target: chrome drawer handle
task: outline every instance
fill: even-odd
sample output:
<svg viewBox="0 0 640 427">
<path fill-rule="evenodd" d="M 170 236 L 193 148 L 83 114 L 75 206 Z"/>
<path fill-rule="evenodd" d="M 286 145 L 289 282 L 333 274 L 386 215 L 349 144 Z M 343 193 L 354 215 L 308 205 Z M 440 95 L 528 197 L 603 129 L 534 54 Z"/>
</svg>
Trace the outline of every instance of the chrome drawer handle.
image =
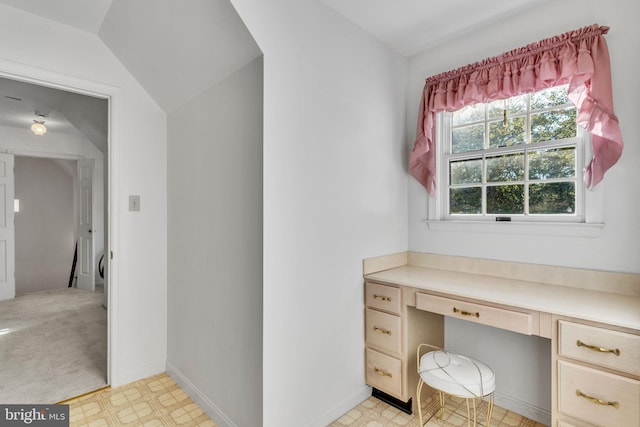
<svg viewBox="0 0 640 427">
<path fill-rule="evenodd" d="M 455 307 L 453 307 L 453 313 L 460 313 L 461 315 L 468 316 L 473 316 L 477 318 L 481 317 L 479 312 L 475 312 L 475 313 L 462 310 Z"/>
<path fill-rule="evenodd" d="M 374 372 L 381 376 L 386 377 L 392 378 L 392 374 L 388 372 L 383 370 L 376 367 L 374 367 Z"/>
<path fill-rule="evenodd" d="M 380 328 L 374 326 L 373 328 L 375 332 L 382 334 L 388 335 L 391 336 L 391 331 L 386 329 Z"/>
<path fill-rule="evenodd" d="M 386 296 L 382 296 L 380 295 L 374 294 L 374 299 L 387 302 L 391 302 L 391 298 Z"/>
<path fill-rule="evenodd" d="M 609 349 L 597 346 L 591 345 L 585 343 L 580 340 L 577 340 L 576 345 L 579 347 L 584 347 L 597 352 L 608 353 L 612 353 L 616 355 L 616 356 L 620 356 L 620 351 L 618 348 L 614 349 Z"/>
<path fill-rule="evenodd" d="M 582 397 L 594 403 L 601 405 L 608 406 L 612 406 L 617 409 L 618 409 L 620 405 L 618 401 L 614 401 L 612 402 L 606 401 L 593 397 L 587 395 L 583 393 L 578 389 L 576 389 L 576 395 L 580 397 Z"/>
</svg>

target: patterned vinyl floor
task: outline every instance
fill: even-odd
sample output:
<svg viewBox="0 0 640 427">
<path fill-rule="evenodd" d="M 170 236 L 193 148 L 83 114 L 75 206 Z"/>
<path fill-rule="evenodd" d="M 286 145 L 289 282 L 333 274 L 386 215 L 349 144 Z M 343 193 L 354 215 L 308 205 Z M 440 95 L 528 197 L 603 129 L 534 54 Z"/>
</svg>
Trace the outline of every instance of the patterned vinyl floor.
<svg viewBox="0 0 640 427">
<path fill-rule="evenodd" d="M 168 374 L 164 373 L 120 387 L 106 389 L 84 396 L 61 402 L 70 405 L 70 427 L 112 427 L 119 426 L 152 427 L 172 427 L 176 426 L 195 427 L 217 427 L 200 408 L 174 381 Z M 408 415 L 375 398 L 370 397 L 331 424 L 330 427 L 419 427 L 418 414 Z M 466 416 L 466 407 L 463 399 L 448 398 L 446 402 L 447 408 L 442 419 L 433 418 L 424 426 L 429 427 L 462 427 L 467 425 Z M 519 415 L 495 406 L 493 412 L 490 427 L 546 427 Z M 426 414 L 432 413 L 437 407 L 437 395 L 426 398 L 423 407 Z M 481 407 L 479 419 L 485 427 L 485 413 L 486 407 Z"/>
<path fill-rule="evenodd" d="M 215 427 L 215 425 L 193 400 L 165 373 L 119 387 L 107 389 L 82 397 L 63 402 L 70 405 L 70 427 L 112 427 L 116 426 L 171 427 L 175 426 L 196 427 Z"/>
<path fill-rule="evenodd" d="M 371 397 L 331 424 L 330 427 L 420 427 L 419 419 L 417 414 L 409 415 L 375 398 Z M 441 419 L 434 417 L 426 422 L 430 415 L 436 412 L 439 405 L 437 393 L 425 399 L 423 403 L 423 414 L 426 427 L 467 427 L 467 414 L 465 399 L 447 397 L 445 401 L 445 410 Z M 537 423 L 522 416 L 494 405 L 490 427 L 545 427 L 544 425 Z M 486 414 L 487 404 L 482 404 L 478 413 L 478 426 L 486 427 Z"/>
</svg>

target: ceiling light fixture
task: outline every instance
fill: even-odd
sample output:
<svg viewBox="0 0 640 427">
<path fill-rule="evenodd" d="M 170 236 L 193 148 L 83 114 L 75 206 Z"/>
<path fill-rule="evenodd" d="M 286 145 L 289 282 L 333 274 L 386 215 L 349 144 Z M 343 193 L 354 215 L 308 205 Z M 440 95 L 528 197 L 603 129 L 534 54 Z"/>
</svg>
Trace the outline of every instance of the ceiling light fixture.
<svg viewBox="0 0 640 427">
<path fill-rule="evenodd" d="M 35 114 L 38 119 L 32 121 L 34 122 L 31 126 L 31 130 L 35 135 L 40 136 L 44 135 L 47 131 L 47 129 L 45 125 L 44 126 L 44 121 L 45 115 L 36 112 Z"/>
</svg>

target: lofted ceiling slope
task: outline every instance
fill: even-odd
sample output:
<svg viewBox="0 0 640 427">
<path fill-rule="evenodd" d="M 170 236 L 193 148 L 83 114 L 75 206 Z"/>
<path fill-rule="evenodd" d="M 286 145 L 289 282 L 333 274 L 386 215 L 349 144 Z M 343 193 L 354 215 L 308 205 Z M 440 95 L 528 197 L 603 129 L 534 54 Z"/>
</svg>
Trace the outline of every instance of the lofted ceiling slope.
<svg viewBox="0 0 640 427">
<path fill-rule="evenodd" d="M 19 8 L 36 15 L 62 23 L 94 34 L 98 32 L 113 0 L 45 0 L 1 0 L 0 2 L 12 7 Z"/>
<path fill-rule="evenodd" d="M 94 34 L 100 38 L 165 112 L 171 111 L 259 56 L 261 51 L 228 0 L 191 0 L 187 2 L 159 2 L 155 0 L 32 0 L 0 0 L 0 3 Z M 75 94 L 65 95 L 51 88 L 6 80 L 0 83 L 0 125 L 19 127 L 32 123 L 35 111 L 47 110 L 47 124 L 59 132 L 84 135 L 102 150 L 106 149 L 107 125 L 106 106 L 104 113 L 90 101 Z M 22 99 L 17 101 L 6 96 Z"/>
<path fill-rule="evenodd" d="M 168 113 L 261 55 L 261 51 L 242 22 L 229 0 L 191 0 L 187 2 L 146 0 L 0 0 L 5 4 L 97 35 L 164 110 Z"/>
<path fill-rule="evenodd" d="M 490 25 L 506 17 L 521 13 L 548 0 L 438 0 L 434 1 L 416 0 L 321 0 L 339 13 L 401 54 L 411 56 L 452 39 Z"/>
<path fill-rule="evenodd" d="M 2 3 L 97 35 L 166 112 L 172 111 L 259 56 L 261 51 L 229 0 L 191 0 L 186 2 L 147 0 L 0 0 Z M 492 24 L 510 15 L 518 14 L 549 0 L 442 0 L 436 1 L 414 0 L 308 0 L 321 2 L 403 55 L 410 56 L 451 39 Z M 86 135 L 104 126 L 98 122 L 81 122 L 94 119 L 87 113 L 73 124 Z M 10 103 L 2 102 L 0 108 L 9 108 Z M 33 110 L 27 120 L 32 120 Z"/>
<path fill-rule="evenodd" d="M 47 132 L 53 132 L 83 137 L 89 140 L 104 154 L 107 150 L 108 126 L 108 105 L 107 100 L 10 79 L 0 78 L 0 126 L 4 126 L 22 129 L 28 129 L 36 118 L 36 113 L 43 114 Z"/>
<path fill-rule="evenodd" d="M 191 0 L 187 2 L 159 2 L 155 0 L 114 0 L 98 34 L 103 41 L 166 112 L 170 112 L 261 55 L 261 51 L 228 0 Z"/>
</svg>

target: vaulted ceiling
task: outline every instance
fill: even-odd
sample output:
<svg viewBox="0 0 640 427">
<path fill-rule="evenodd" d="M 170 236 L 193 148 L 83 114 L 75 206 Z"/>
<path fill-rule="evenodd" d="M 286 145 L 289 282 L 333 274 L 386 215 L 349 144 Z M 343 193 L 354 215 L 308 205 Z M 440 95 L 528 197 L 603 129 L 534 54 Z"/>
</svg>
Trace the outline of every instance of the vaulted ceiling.
<svg viewBox="0 0 640 427">
<path fill-rule="evenodd" d="M 260 55 L 261 51 L 245 27 L 229 0 L 191 0 L 187 2 L 146 0 L 0 0 L 4 4 L 97 35 L 164 110 L 169 113 Z M 441 0 L 437 1 L 411 0 L 312 0 L 322 2 L 401 54 L 408 56 L 497 21 L 548 0 Z M 38 96 L 33 88 L 22 95 L 14 90 L 10 93 L 0 84 L 0 114 L 8 117 L 0 124 L 9 125 L 9 116 L 28 113 L 24 111 L 8 111 L 17 105 L 3 96 L 31 99 L 30 109 L 44 109 L 37 104 L 54 105 L 55 92 L 44 87 Z M 70 117 L 61 110 L 50 108 L 52 118 L 59 116 L 86 135 L 87 129 L 104 129 L 106 142 L 106 116 L 92 117 L 88 109 L 82 118 Z M 94 121 L 83 126 L 77 120 Z M 29 111 L 29 123 L 33 118 L 33 111 Z M 86 136 L 91 139 L 100 138 L 94 134 Z"/>
<path fill-rule="evenodd" d="M 58 0 L 54 1 L 46 0 L 2 0 L 0 2 L 13 7 L 19 8 L 36 15 L 49 19 L 92 33 L 97 34 L 112 4 L 113 0 Z"/>
<path fill-rule="evenodd" d="M 171 2 L 151 0 L 55 0 L 0 0 L 0 3 L 92 33 L 99 37 L 144 88 L 166 112 L 170 112 L 198 94 L 226 77 L 260 55 L 260 50 L 228 0 L 191 0 L 187 2 Z M 82 133 L 104 152 L 107 138 L 107 109 L 89 108 L 90 100 L 77 94 L 65 94 L 57 90 L 0 78 L 0 125 L 24 128 L 32 123 L 36 111 L 46 113 L 46 125 L 53 131 L 68 133 Z M 83 102 L 85 109 L 72 108 L 72 101 Z"/>
<path fill-rule="evenodd" d="M 439 44 L 497 22 L 509 16 L 521 13 L 548 0 L 438 0 L 434 1 L 418 0 L 321 0 L 325 3 L 366 31 L 373 35 L 403 55 L 410 56 Z"/>
<path fill-rule="evenodd" d="M 79 94 L 10 79 L 0 78 L 0 125 L 24 129 L 28 129 L 36 118 L 36 113 L 42 115 L 48 132 L 54 132 L 84 137 L 88 139 L 99 149 L 103 152 L 107 152 L 108 114 L 107 100 Z"/>
</svg>

